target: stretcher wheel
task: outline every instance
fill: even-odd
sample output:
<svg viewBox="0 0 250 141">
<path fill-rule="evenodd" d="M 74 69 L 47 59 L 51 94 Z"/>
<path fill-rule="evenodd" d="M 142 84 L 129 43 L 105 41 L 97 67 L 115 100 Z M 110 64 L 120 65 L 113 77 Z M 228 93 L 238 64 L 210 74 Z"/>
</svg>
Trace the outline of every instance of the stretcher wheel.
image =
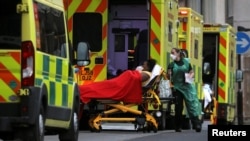
<svg viewBox="0 0 250 141">
<path fill-rule="evenodd" d="M 146 131 L 145 127 L 142 129 L 143 133 L 146 133 Z"/>
<path fill-rule="evenodd" d="M 146 130 L 149 134 L 152 130 L 155 134 L 158 130 L 158 128 L 157 128 L 151 123 L 149 123 L 144 129 L 143 131 L 146 132 Z"/>
<path fill-rule="evenodd" d="M 90 132 L 97 132 L 98 133 L 102 131 L 102 126 L 99 126 L 99 129 L 93 128 L 90 127 Z"/>
<path fill-rule="evenodd" d="M 95 129 L 95 131 L 99 133 L 100 132 L 102 131 L 102 126 L 100 124 L 99 129 Z"/>
<path fill-rule="evenodd" d="M 95 132 L 94 128 L 90 127 L 89 130 L 90 128 L 90 132 Z"/>
<path fill-rule="evenodd" d="M 143 126 L 138 130 L 137 129 L 137 133 L 139 130 L 142 131 L 144 133 L 146 133 L 148 130 L 147 126 Z"/>
<path fill-rule="evenodd" d="M 151 131 L 151 130 L 148 126 L 147 128 L 147 132 L 150 133 Z"/>
<path fill-rule="evenodd" d="M 154 128 L 152 129 L 154 133 L 157 133 L 158 129 L 156 127 L 152 127 Z"/>
</svg>

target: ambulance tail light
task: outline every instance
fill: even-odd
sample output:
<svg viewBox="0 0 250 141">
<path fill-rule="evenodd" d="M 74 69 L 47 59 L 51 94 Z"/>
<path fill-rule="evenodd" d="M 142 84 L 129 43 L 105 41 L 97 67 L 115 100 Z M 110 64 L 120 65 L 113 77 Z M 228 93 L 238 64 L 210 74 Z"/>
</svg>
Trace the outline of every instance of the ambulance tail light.
<svg viewBox="0 0 250 141">
<path fill-rule="evenodd" d="M 187 15 L 188 13 L 188 11 L 184 10 L 182 10 L 178 12 L 182 15 Z"/>
<path fill-rule="evenodd" d="M 224 118 L 226 118 L 227 113 L 226 109 L 227 110 L 225 105 L 220 105 L 218 109 L 218 116 L 223 119 Z"/>
<path fill-rule="evenodd" d="M 22 59 L 21 63 L 22 79 L 21 84 L 22 82 L 22 87 L 27 86 L 33 86 L 34 84 L 34 49 L 33 45 L 31 41 L 24 41 L 26 42 L 22 42 L 21 51 L 21 59 Z"/>
</svg>

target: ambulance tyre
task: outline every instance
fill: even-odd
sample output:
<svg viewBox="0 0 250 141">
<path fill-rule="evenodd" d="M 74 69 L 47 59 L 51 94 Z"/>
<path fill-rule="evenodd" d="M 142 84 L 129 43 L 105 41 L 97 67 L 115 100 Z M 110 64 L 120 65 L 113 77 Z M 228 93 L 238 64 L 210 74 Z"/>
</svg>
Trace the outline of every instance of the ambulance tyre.
<svg viewBox="0 0 250 141">
<path fill-rule="evenodd" d="M 32 137 L 31 140 L 34 141 L 44 141 L 45 124 L 44 111 L 44 110 L 42 106 L 41 105 L 39 115 L 36 120 L 34 127 L 32 128 L 30 132 L 32 132 L 33 135 L 35 135 L 35 137 Z"/>
<path fill-rule="evenodd" d="M 227 123 L 226 119 L 217 119 L 217 125 L 227 125 Z"/>
<path fill-rule="evenodd" d="M 162 115 L 159 119 L 159 130 L 165 130 L 166 128 L 166 111 L 162 111 Z"/>
<path fill-rule="evenodd" d="M 62 141 L 78 141 L 79 129 L 79 122 L 77 113 L 74 111 L 71 118 L 70 125 L 69 129 L 67 131 L 63 132 L 62 131 L 59 135 L 59 140 Z"/>
<path fill-rule="evenodd" d="M 22 128 L 18 131 L 17 135 L 21 140 L 28 141 L 44 141 L 44 130 L 45 126 L 44 113 L 43 107 L 41 106 L 39 114 L 36 119 L 35 124 L 28 128 Z"/>
</svg>

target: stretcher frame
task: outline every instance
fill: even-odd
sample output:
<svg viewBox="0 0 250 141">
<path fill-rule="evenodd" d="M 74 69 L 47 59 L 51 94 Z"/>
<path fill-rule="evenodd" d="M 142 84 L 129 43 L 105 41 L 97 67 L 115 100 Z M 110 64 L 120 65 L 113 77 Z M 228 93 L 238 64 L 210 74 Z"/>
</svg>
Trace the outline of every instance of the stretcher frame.
<svg viewBox="0 0 250 141">
<path fill-rule="evenodd" d="M 96 100 L 97 102 L 105 105 L 106 106 L 112 108 L 107 110 L 106 110 L 91 117 L 90 118 L 88 122 L 91 131 L 93 131 L 100 132 L 102 129 L 101 124 L 103 121 L 120 122 L 131 122 L 135 124 L 136 131 L 137 130 L 141 130 L 150 132 L 152 129 L 155 134 L 158 130 L 158 125 L 157 121 L 154 117 L 154 116 L 149 113 L 148 114 L 147 105 L 152 104 L 156 104 L 160 107 L 161 103 L 160 99 L 158 95 L 155 91 L 155 89 L 159 83 L 160 79 L 162 76 L 164 71 L 162 69 L 160 73 L 160 74 L 155 76 L 148 84 L 147 86 L 143 87 L 142 88 L 142 103 L 138 104 L 135 104 L 131 103 L 127 104 L 122 102 L 111 100 L 104 100 L 100 99 Z M 130 113 L 134 115 L 134 117 L 109 117 L 109 115 L 115 114 L 120 112 L 125 113 Z M 134 106 L 142 107 L 142 109 L 133 109 Z"/>
</svg>

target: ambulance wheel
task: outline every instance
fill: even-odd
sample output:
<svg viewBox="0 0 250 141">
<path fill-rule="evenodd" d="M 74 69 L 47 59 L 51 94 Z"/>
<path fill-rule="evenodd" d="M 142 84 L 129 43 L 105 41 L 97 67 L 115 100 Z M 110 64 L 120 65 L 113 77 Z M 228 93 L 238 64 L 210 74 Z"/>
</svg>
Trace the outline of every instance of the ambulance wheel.
<svg viewBox="0 0 250 141">
<path fill-rule="evenodd" d="M 31 131 L 35 137 L 31 139 L 34 141 L 43 141 L 44 139 L 45 123 L 44 114 L 44 110 L 42 106 L 41 106 L 40 110 L 39 115 L 36 120 L 36 122 L 34 126 L 31 130 Z"/>
<path fill-rule="evenodd" d="M 227 123 L 226 119 L 217 119 L 217 125 L 227 125 Z"/>
<path fill-rule="evenodd" d="M 166 111 L 162 111 L 162 115 L 163 116 L 159 117 L 158 121 L 159 119 L 158 123 L 159 123 L 158 127 L 159 125 L 159 130 L 165 130 L 166 128 Z"/>
<path fill-rule="evenodd" d="M 73 112 L 70 123 L 70 125 L 69 129 L 64 132 L 61 132 L 59 135 L 59 137 L 60 141 L 76 141 L 78 140 L 79 130 L 79 123 L 78 116 L 76 112 Z"/>
<path fill-rule="evenodd" d="M 37 117 L 36 116 L 35 124 L 31 126 L 28 128 L 20 128 L 17 134 L 18 134 L 18 138 L 22 139 L 20 140 L 29 141 L 44 141 L 44 130 L 45 126 L 44 113 L 43 107 L 41 105 L 40 111 Z"/>
</svg>

